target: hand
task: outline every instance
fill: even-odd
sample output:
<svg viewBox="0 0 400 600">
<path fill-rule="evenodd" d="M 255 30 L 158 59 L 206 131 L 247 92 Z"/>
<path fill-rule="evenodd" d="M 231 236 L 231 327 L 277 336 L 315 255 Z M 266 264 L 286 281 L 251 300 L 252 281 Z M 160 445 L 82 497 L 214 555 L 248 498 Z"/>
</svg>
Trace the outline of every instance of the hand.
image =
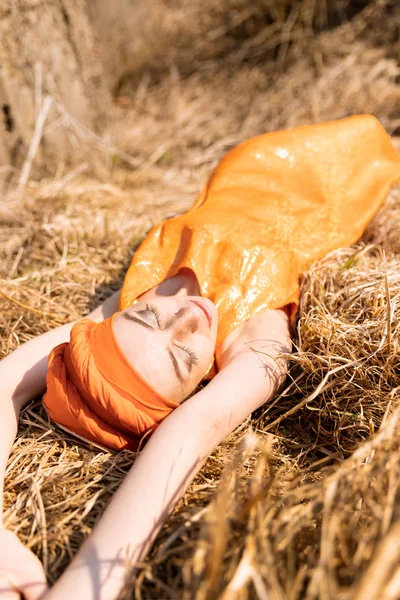
<svg viewBox="0 0 400 600">
<path fill-rule="evenodd" d="M 0 526 L 0 596 L 1 600 L 20 600 L 21 596 L 26 600 L 39 600 L 44 595 L 48 588 L 43 567 L 39 559 L 26 547 L 22 543 L 14 533 Z"/>
</svg>

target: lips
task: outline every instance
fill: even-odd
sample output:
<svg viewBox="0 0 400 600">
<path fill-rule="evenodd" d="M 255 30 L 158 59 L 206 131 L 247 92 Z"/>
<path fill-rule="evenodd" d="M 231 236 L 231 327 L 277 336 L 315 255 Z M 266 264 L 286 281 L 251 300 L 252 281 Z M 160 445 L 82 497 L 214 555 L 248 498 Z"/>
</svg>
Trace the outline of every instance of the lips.
<svg viewBox="0 0 400 600">
<path fill-rule="evenodd" d="M 202 310 L 206 317 L 209 325 L 209 328 L 211 328 L 212 322 L 212 315 L 210 310 L 207 306 L 206 304 L 201 301 L 197 300 L 190 300 L 190 302 L 191 302 L 197 306 Z"/>
</svg>

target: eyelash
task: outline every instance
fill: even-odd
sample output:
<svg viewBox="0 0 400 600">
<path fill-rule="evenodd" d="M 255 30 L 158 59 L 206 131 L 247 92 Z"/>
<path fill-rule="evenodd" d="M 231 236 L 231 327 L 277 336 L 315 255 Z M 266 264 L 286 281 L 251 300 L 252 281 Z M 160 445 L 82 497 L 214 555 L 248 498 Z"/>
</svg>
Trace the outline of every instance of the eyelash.
<svg viewBox="0 0 400 600">
<path fill-rule="evenodd" d="M 158 327 L 162 328 L 161 325 L 161 315 L 158 309 L 155 305 L 152 305 L 146 304 L 146 310 L 151 311 L 154 315 L 156 319 Z"/>
<path fill-rule="evenodd" d="M 187 353 L 189 358 L 190 364 L 189 366 L 198 364 L 198 358 L 195 352 L 189 348 L 185 346 L 178 346 Z"/>
<path fill-rule="evenodd" d="M 185 346 L 181 345 L 176 346 L 180 348 L 187 353 L 188 357 L 189 367 L 193 365 L 197 365 L 199 361 L 196 353 L 191 349 Z M 146 304 L 146 310 L 151 311 L 154 315 L 156 319 L 158 327 L 162 330 L 161 319 L 161 315 L 158 309 L 155 305 L 150 304 Z"/>
</svg>

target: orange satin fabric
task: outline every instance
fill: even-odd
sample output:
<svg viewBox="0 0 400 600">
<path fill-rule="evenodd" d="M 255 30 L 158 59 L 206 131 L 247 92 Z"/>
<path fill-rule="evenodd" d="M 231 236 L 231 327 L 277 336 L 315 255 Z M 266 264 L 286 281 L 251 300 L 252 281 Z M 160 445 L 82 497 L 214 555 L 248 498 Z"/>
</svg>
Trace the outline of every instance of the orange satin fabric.
<svg viewBox="0 0 400 600">
<path fill-rule="evenodd" d="M 143 435 L 154 430 L 157 426 L 178 404 L 159 395 L 130 365 L 118 345 L 113 333 L 112 323 L 116 315 L 100 323 L 96 323 L 88 319 L 81 319 L 71 330 L 70 341 L 54 348 L 49 356 L 49 368 L 46 381 L 47 391 L 43 399 L 44 404 L 51 419 L 70 431 L 85 439 L 110 448 L 136 450 Z"/>
<path fill-rule="evenodd" d="M 262 135 L 242 143 L 223 158 L 193 206 L 187 213 L 157 225 L 135 253 L 125 279 L 120 298 L 120 309 L 128 308 L 142 294 L 178 272 L 182 267 L 191 268 L 197 277 L 202 294 L 217 304 L 219 315 L 217 347 L 231 331 L 250 317 L 267 308 L 279 308 L 292 303 L 297 304 L 299 297 L 299 277 L 310 263 L 336 248 L 354 243 L 361 235 L 367 224 L 377 211 L 392 184 L 400 178 L 400 161 L 387 133 L 373 116 L 361 115 L 329 123 Z"/>
</svg>

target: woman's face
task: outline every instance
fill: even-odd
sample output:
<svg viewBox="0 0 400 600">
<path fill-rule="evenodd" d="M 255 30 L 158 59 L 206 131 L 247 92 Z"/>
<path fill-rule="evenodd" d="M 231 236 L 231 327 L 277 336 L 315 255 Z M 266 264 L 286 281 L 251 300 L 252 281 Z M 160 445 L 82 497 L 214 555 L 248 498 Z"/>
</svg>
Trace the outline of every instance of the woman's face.
<svg viewBox="0 0 400 600">
<path fill-rule="evenodd" d="M 173 296 L 156 298 L 148 302 L 141 301 L 118 314 L 113 321 L 114 335 L 127 360 L 156 391 L 167 398 L 180 402 L 194 390 L 206 372 L 213 358 L 217 332 L 218 316 L 216 306 L 208 299 L 198 296 Z"/>
</svg>

